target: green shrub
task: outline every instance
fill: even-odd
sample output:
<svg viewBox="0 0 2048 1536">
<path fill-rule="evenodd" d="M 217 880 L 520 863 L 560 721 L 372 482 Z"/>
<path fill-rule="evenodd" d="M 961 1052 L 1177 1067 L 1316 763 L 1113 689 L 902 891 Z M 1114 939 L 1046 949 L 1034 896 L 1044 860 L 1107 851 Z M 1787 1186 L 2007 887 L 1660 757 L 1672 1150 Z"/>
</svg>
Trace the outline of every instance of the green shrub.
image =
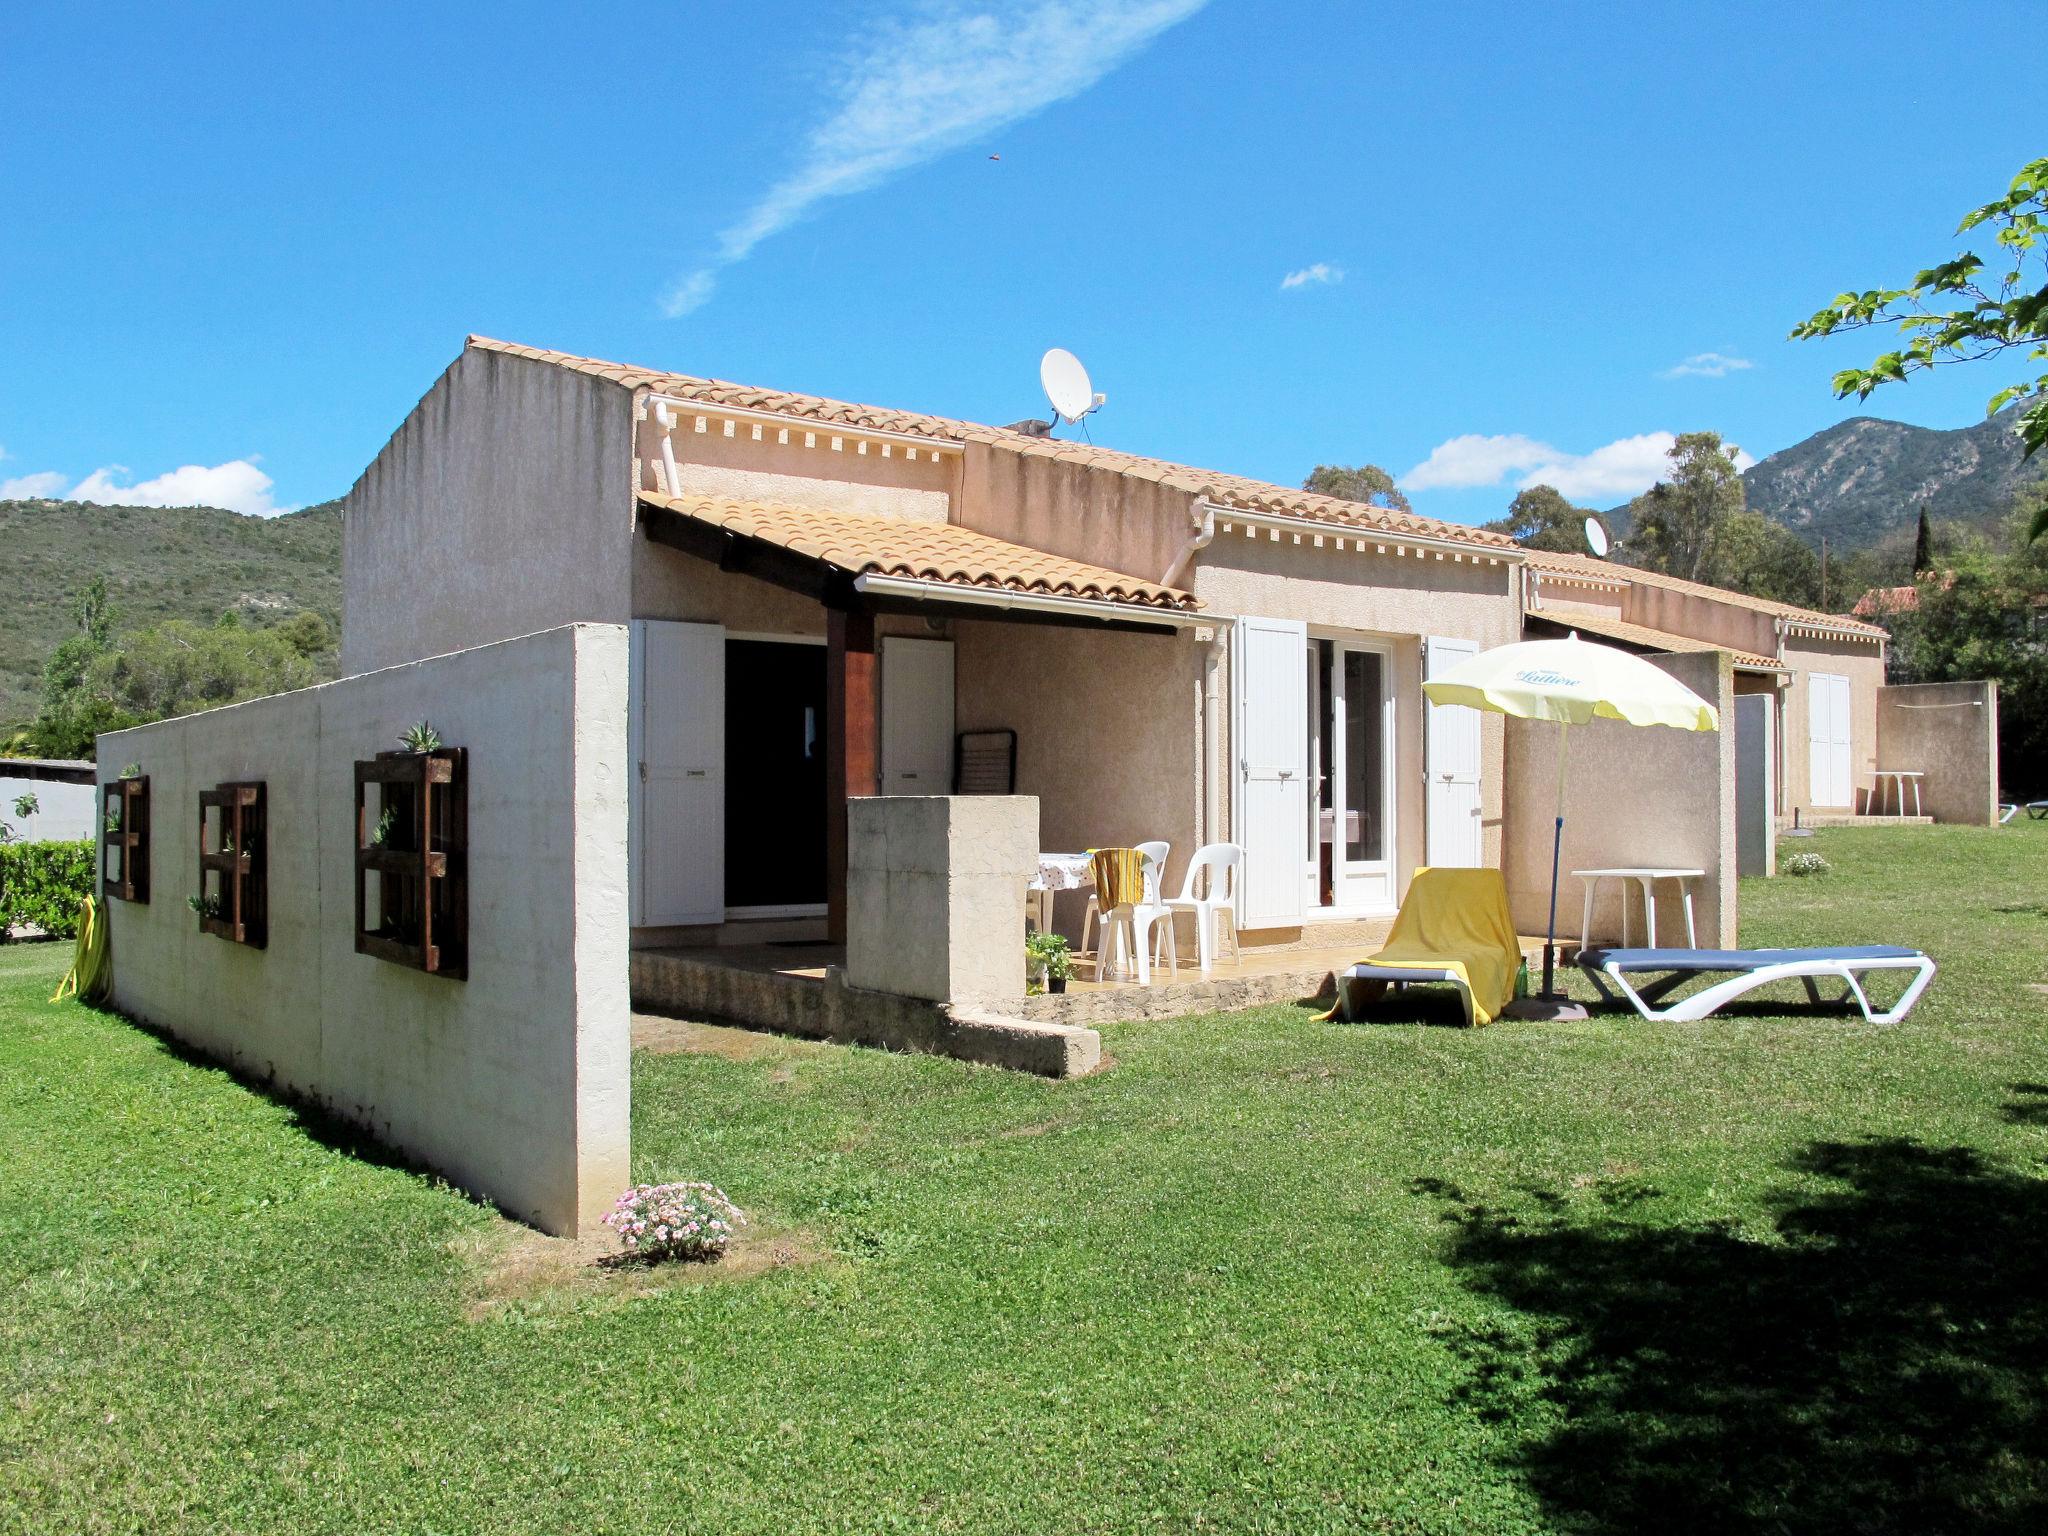
<svg viewBox="0 0 2048 1536">
<path fill-rule="evenodd" d="M 1809 850 L 1791 854 L 1784 859 L 1781 865 L 1781 873 L 1797 877 L 1807 877 L 1827 874 L 1832 867 L 1827 860 L 1817 852 Z"/>
<path fill-rule="evenodd" d="M 20 843 L 0 846 L 0 934 L 9 928 L 32 925 L 58 938 L 76 937 L 80 901 L 94 893 L 94 844 L 89 840 Z"/>
</svg>

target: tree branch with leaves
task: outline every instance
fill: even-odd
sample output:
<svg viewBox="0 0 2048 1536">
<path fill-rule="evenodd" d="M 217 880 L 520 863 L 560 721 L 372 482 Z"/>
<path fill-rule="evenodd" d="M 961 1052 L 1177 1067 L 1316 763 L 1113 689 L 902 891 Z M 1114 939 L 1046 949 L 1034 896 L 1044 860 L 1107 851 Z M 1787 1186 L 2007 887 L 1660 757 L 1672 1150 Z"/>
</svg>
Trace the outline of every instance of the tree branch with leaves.
<svg viewBox="0 0 2048 1536">
<path fill-rule="evenodd" d="M 1909 287 L 1844 293 L 1790 332 L 1792 339 L 1809 339 L 1880 326 L 1894 326 L 1907 338 L 1902 348 L 1880 355 L 1868 367 L 1840 370 L 1832 380 L 1837 397 L 1866 399 L 1879 387 L 1933 367 L 1981 361 L 2018 351 L 2028 360 L 2048 361 L 2048 156 L 2025 164 L 2005 195 L 1966 214 L 1955 232 L 1991 231 L 1995 248 L 1988 259 L 1971 250 L 1916 273 Z M 2048 442 L 2048 371 L 2006 387 L 1991 396 L 1986 412 L 1992 416 L 2016 401 L 2033 401 L 2019 416 L 2018 429 L 2027 457 Z M 2030 536 L 2048 533 L 2048 519 L 2037 519 Z"/>
</svg>

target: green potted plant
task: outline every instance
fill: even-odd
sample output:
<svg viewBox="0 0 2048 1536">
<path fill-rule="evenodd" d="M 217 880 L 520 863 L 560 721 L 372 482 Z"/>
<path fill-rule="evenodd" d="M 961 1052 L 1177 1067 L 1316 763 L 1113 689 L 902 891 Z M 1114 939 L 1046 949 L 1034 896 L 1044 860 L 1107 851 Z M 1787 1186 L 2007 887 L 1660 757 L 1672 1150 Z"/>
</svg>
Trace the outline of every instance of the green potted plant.
<svg viewBox="0 0 2048 1536">
<path fill-rule="evenodd" d="M 1072 959 L 1067 939 L 1059 933 L 1033 932 L 1026 937 L 1027 982 L 1042 979 L 1044 991 L 1062 995 L 1072 974 Z"/>
</svg>

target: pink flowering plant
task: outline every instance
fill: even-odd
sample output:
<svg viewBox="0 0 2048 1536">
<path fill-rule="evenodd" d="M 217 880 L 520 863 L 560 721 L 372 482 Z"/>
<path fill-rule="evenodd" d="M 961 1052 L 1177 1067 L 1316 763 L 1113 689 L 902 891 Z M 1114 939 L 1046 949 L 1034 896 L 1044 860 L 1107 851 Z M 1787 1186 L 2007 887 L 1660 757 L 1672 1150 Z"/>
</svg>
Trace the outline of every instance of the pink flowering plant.
<svg viewBox="0 0 2048 1536">
<path fill-rule="evenodd" d="M 625 1249 L 632 1254 L 649 1258 L 715 1259 L 726 1250 L 736 1230 L 747 1225 L 747 1219 L 719 1188 L 709 1183 L 695 1181 L 636 1186 L 624 1192 L 602 1221 L 618 1233 Z"/>
</svg>

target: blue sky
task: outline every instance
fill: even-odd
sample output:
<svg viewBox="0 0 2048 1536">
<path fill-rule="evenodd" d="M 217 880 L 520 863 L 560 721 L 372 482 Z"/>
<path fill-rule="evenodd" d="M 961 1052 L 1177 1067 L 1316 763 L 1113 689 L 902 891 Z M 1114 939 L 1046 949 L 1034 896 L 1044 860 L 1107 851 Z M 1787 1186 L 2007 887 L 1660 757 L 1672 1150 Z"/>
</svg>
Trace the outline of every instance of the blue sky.
<svg viewBox="0 0 2048 1536">
<path fill-rule="evenodd" d="M 1017 0 L 1017 4 L 642 4 L 19 7 L 0 23 L 0 490 L 284 509 L 342 493 L 472 331 L 626 361 L 997 422 L 1043 412 L 1036 360 L 1052 344 L 1082 355 L 1110 402 L 1088 425 L 1097 442 L 1293 484 L 1317 461 L 1375 461 L 1406 477 L 1419 509 L 1470 522 L 1498 515 L 1522 480 L 1547 477 L 1595 506 L 1621 501 L 1654 473 L 1661 433 L 1713 427 L 1758 457 L 1861 410 L 1934 426 L 1965 425 L 2017 370 L 1955 369 L 1847 406 L 1831 400 L 1829 374 L 1878 350 L 1874 337 L 1794 345 L 1784 332 L 1843 287 L 1889 284 L 1955 249 L 1954 222 L 2047 148 L 2019 94 L 1984 68 L 2038 33 L 2040 5 L 1266 5 L 1243 0 Z"/>
</svg>

